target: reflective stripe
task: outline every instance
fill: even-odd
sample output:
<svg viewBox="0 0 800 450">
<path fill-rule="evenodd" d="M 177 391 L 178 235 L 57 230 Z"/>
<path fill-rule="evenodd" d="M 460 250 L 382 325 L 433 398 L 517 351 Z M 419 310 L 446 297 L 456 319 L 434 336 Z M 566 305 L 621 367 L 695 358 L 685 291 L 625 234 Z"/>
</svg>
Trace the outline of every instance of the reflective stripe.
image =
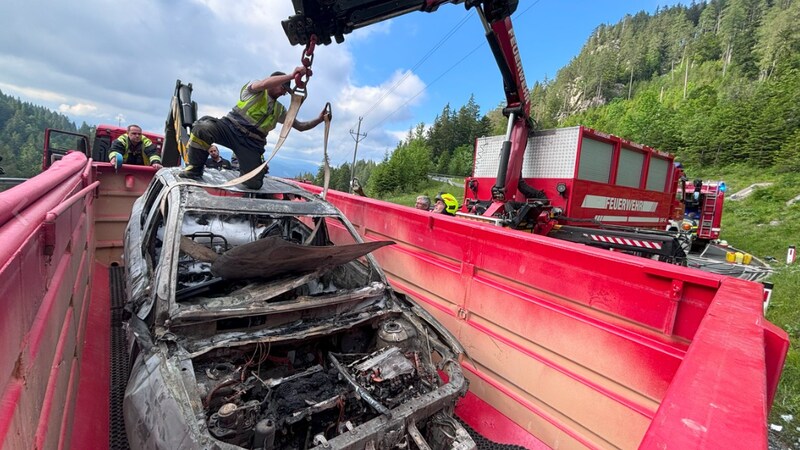
<svg viewBox="0 0 800 450">
<path fill-rule="evenodd" d="M 655 241 L 650 241 L 630 239 L 618 237 L 599 235 L 589 234 L 589 237 L 594 241 L 623 245 L 634 247 L 638 247 L 661 250 L 662 248 L 662 243 Z"/>
<path fill-rule="evenodd" d="M 237 103 L 232 112 L 246 121 L 246 124 L 254 128 L 251 132 L 257 131 L 266 136 L 270 131 L 274 129 L 280 117 L 285 111 L 284 106 L 279 102 L 268 95 L 266 91 L 262 91 L 254 93 L 249 92 L 249 82 L 240 89 L 240 99 Z M 243 100 L 245 94 L 252 95 L 249 99 Z M 232 121 L 236 122 L 237 117 L 231 117 Z"/>
<path fill-rule="evenodd" d="M 152 141 L 146 136 L 142 135 L 141 148 L 141 152 L 144 165 L 149 165 L 153 162 L 162 162 L 157 152 L 151 157 L 147 155 L 145 149 L 153 145 Z M 123 162 L 127 162 L 128 160 L 130 149 L 130 140 L 127 133 L 126 133 L 115 139 L 123 144 L 124 151 L 123 158 Z"/>
<path fill-rule="evenodd" d="M 196 144 L 201 148 L 206 151 L 210 148 L 210 144 L 207 143 L 203 140 L 199 138 L 194 134 L 192 133 L 190 136 L 189 141 L 192 143 Z"/>
</svg>

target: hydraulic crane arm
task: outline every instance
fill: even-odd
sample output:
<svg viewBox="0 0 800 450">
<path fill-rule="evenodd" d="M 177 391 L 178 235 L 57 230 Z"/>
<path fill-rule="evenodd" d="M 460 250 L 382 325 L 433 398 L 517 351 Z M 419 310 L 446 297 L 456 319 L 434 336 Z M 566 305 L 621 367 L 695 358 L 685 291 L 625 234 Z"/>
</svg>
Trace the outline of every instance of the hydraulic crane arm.
<svg viewBox="0 0 800 450">
<path fill-rule="evenodd" d="M 292 0 L 295 14 L 282 22 L 284 30 L 291 44 L 307 45 L 313 35 L 321 44 L 330 44 L 332 39 L 341 44 L 345 35 L 359 28 L 415 11 L 434 12 L 442 3 L 464 4 L 466 8 L 475 7 L 484 27 L 488 42 L 502 75 L 507 103 L 504 113 L 509 117 L 506 139 L 502 148 L 496 184 L 492 189 L 493 205 L 485 213 L 491 216 L 517 195 L 521 169 L 527 141 L 532 129 L 529 113 L 528 91 L 517 45 L 510 18 L 518 5 L 518 0 Z"/>
</svg>

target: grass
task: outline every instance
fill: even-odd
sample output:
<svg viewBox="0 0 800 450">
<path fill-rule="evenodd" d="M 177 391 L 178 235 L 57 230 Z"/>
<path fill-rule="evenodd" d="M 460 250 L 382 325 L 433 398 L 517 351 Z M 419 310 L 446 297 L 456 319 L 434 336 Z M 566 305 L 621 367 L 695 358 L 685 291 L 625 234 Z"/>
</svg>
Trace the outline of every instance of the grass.
<svg viewBox="0 0 800 450">
<path fill-rule="evenodd" d="M 721 238 L 761 259 L 775 258 L 770 264 L 776 270 L 769 280 L 775 285 L 767 315 L 769 321 L 787 331 L 791 342 L 777 394 L 769 418 L 769 423 L 783 426 L 783 430 L 775 435 L 788 447 L 800 449 L 800 352 L 797 347 L 800 342 L 800 275 L 800 261 L 792 265 L 785 264 L 788 245 L 794 245 L 800 248 L 800 202 L 787 207 L 786 202 L 800 194 L 800 173 L 782 173 L 772 169 L 755 169 L 747 166 L 730 166 L 732 167 L 708 169 L 691 175 L 698 178 L 724 180 L 728 186 L 728 195 L 739 191 L 755 183 L 772 182 L 772 186 L 757 189 L 752 195 L 745 199 L 734 201 L 726 199 L 724 209 Z M 451 192 L 461 199 L 463 188 L 432 181 L 411 193 L 397 193 L 387 196 L 384 200 L 408 206 L 413 206 L 417 195 L 426 194 L 432 198 L 440 191 Z M 791 420 L 783 420 L 784 416 L 791 416 Z"/>
</svg>

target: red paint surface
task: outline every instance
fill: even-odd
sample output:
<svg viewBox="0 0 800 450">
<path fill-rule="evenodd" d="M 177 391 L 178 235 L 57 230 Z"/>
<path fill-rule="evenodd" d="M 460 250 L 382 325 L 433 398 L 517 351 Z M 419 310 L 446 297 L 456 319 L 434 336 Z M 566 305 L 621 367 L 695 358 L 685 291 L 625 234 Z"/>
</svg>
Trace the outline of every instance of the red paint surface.
<svg viewBox="0 0 800 450">
<path fill-rule="evenodd" d="M 549 447 L 537 439 L 527 431 L 512 421 L 472 393 L 468 392 L 466 396 L 457 403 L 455 411 L 458 416 L 472 428 L 488 439 L 501 444 L 510 444 L 522 446 L 530 450 L 540 450 L 549 449 Z"/>
<path fill-rule="evenodd" d="M 55 163 L 50 169 L 15 189 L 0 193 L 0 204 L 12 206 L 0 220 L 0 281 L 0 300 L 5 314 L 0 315 L 0 336 L 5 350 L 0 355 L 0 444 L 5 448 L 61 448 L 69 446 L 74 421 L 96 429 L 108 423 L 99 421 L 86 410 L 75 406 L 76 390 L 80 377 L 78 360 L 83 354 L 83 329 L 91 287 L 89 277 L 94 251 L 91 240 L 93 225 L 92 202 L 94 185 L 90 187 L 92 172 L 85 155 L 73 152 Z M 108 378 L 108 365 L 89 361 L 85 371 L 97 379 Z M 77 448 L 98 448 L 97 442 L 108 444 L 107 430 L 102 439 L 89 441 Z M 107 402 L 108 393 L 107 389 L 90 393 L 93 398 Z M 93 330 L 108 333 L 108 320 L 91 325 Z"/>
<path fill-rule="evenodd" d="M 110 293 L 108 268 L 95 263 L 92 286 L 93 290 L 88 311 L 83 357 L 80 363 L 80 381 L 78 387 L 76 415 L 72 435 L 71 449 L 108 449 L 109 425 L 110 362 Z"/>
<path fill-rule="evenodd" d="M 62 415 L 58 449 L 61 450 L 65 448 L 69 448 L 71 442 L 72 430 L 72 424 L 75 422 L 74 417 L 76 409 L 73 403 L 75 400 L 76 383 L 79 375 L 78 370 L 79 366 L 79 362 L 77 358 L 73 358 L 70 368 L 70 375 L 68 383 L 68 390 L 65 402 L 65 406 L 72 406 L 72 408 L 66 407 Z"/>
<path fill-rule="evenodd" d="M 767 449 L 768 387 L 770 383 L 766 368 L 775 365 L 769 350 L 765 353 L 765 320 L 752 320 L 760 316 L 761 305 L 757 302 L 742 301 L 761 293 L 756 284 L 728 277 L 724 282 L 701 325 L 684 361 L 675 376 L 640 448 L 653 449 L 674 448 Z M 788 336 L 782 331 L 780 338 L 785 342 Z"/>
<path fill-rule="evenodd" d="M 71 307 L 67 313 L 57 345 L 53 364 L 50 372 L 47 389 L 40 413 L 38 426 L 35 437 L 36 447 L 40 449 L 45 448 L 45 442 L 50 424 L 50 413 L 53 406 L 53 399 L 57 395 L 56 388 L 58 387 L 57 380 L 62 369 L 68 369 L 72 365 L 64 364 L 64 349 L 68 339 L 68 334 L 73 317 Z M 72 360 L 72 355 L 68 355 L 67 364 Z"/>
<path fill-rule="evenodd" d="M 23 386 L 23 381 L 13 377 L 4 388 L 3 394 L 0 398 L 0 440 L 7 443 L 8 432 L 11 426 L 16 408 L 19 402 Z"/>
<path fill-rule="evenodd" d="M 431 214 L 406 207 L 329 190 L 327 198 L 347 215 L 366 240 L 393 240 L 399 243 L 374 253 L 396 287 L 416 299 L 439 317 L 468 347 L 491 341 L 503 346 L 496 355 L 482 351 L 472 372 L 513 402 L 587 447 L 606 447 L 610 442 L 587 435 L 571 419 L 606 438 L 641 443 L 641 448 L 734 448 L 766 446 L 766 417 L 785 356 L 788 336 L 764 320 L 761 310 L 763 288 L 757 284 L 460 219 Z M 561 419 L 537 407 L 510 383 L 525 383 L 526 374 L 508 371 L 495 358 L 550 362 L 553 354 L 566 360 L 558 385 L 569 386 L 570 395 L 581 391 L 579 404 L 560 403 Z M 597 408 L 594 401 L 627 413 L 618 417 L 650 417 L 649 426 L 625 437 L 597 426 L 608 411 Z M 543 391 L 535 395 L 559 402 L 559 392 Z M 639 403 L 641 394 L 656 402 L 657 408 Z M 591 379 L 578 374 L 591 369 Z M 481 408 L 479 415 L 491 413 Z"/>
</svg>

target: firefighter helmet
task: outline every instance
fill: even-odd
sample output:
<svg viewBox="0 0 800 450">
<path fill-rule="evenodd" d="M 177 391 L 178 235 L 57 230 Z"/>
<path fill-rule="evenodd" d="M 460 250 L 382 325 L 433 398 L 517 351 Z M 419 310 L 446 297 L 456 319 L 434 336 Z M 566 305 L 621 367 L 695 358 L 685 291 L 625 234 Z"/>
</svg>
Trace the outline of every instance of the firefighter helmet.
<svg viewBox="0 0 800 450">
<path fill-rule="evenodd" d="M 458 202 L 455 197 L 451 194 L 447 193 L 442 193 L 436 196 L 436 200 L 441 201 L 445 204 L 445 208 L 444 212 L 450 215 L 454 215 L 458 209 Z"/>
</svg>

